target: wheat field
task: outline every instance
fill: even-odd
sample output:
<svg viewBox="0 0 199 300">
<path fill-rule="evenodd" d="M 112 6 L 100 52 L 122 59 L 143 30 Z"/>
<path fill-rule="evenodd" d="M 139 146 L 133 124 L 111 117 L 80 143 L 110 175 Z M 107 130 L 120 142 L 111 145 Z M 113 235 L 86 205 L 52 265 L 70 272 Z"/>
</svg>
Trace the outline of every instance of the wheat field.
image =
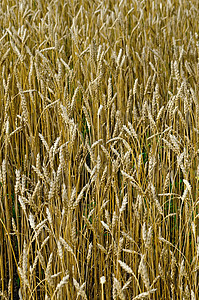
<svg viewBox="0 0 199 300">
<path fill-rule="evenodd" d="M 79 300 L 92 299 L 106 300 L 151 299 L 199 300 L 199 67 L 199 0 L 123 0 L 119 1 L 113 0 L 1 0 L 0 6 L 0 154 L 0 299 L 40 300 L 57 299 Z"/>
</svg>

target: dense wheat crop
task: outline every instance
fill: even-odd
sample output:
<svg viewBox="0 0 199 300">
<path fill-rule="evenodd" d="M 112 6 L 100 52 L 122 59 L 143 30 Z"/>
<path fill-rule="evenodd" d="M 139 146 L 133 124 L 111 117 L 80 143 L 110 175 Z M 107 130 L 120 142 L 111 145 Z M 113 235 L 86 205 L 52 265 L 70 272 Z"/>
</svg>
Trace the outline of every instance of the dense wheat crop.
<svg viewBox="0 0 199 300">
<path fill-rule="evenodd" d="M 173 0 L 120 0 L 57 0 L 1 0 L 0 6 L 0 213 L 0 299 L 100 299 L 128 299 L 198 299 L 199 271 L 199 47 L 199 0 Z"/>
</svg>

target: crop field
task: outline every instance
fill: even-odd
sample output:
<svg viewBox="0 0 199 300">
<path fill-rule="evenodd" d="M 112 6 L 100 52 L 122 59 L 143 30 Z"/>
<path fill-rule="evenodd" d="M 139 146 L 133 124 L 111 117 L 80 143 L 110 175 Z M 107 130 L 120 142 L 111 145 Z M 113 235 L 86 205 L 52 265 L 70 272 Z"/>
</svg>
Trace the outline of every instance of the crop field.
<svg viewBox="0 0 199 300">
<path fill-rule="evenodd" d="M 30 0 L 1 0 L 0 5 L 0 207 L 0 299 L 41 300 L 132 300 L 142 299 L 159 300 L 199 300 L 199 77 L 199 0 L 193 0 Z"/>
</svg>

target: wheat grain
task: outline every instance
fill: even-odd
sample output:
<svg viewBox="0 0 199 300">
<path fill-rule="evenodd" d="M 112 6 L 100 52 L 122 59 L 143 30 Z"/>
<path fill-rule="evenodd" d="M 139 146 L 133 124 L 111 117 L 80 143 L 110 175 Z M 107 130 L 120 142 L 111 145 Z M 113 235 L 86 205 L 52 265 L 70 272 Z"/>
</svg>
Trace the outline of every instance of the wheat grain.
<svg viewBox="0 0 199 300">
<path fill-rule="evenodd" d="M 133 298 L 133 300 L 141 299 L 145 299 L 151 296 L 150 295 L 150 294 L 155 292 L 157 289 L 153 289 L 147 292 L 144 292 L 140 294 Z"/>
<path fill-rule="evenodd" d="M 146 266 L 144 262 L 144 256 L 142 256 L 141 259 L 138 270 L 138 273 L 140 273 L 143 281 L 147 289 L 148 291 L 150 287 L 150 283 L 148 273 Z"/>
</svg>

